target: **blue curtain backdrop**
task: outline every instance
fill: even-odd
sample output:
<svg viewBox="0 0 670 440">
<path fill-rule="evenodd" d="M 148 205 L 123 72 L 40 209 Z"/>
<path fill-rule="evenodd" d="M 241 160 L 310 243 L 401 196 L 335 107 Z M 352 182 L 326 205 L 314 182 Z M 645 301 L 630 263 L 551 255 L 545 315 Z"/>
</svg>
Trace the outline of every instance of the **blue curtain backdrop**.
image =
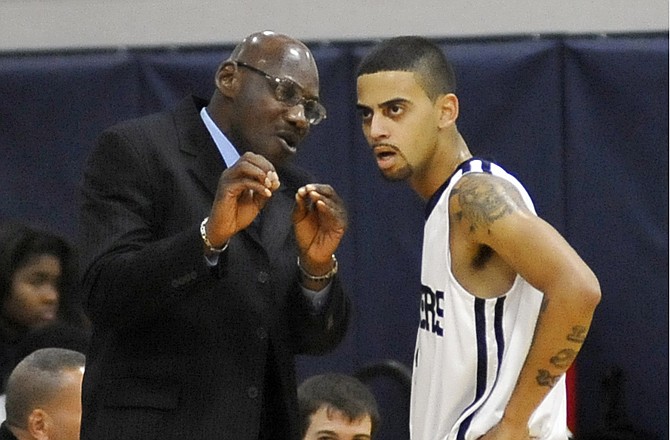
<svg viewBox="0 0 670 440">
<path fill-rule="evenodd" d="M 455 63 L 461 107 L 459 126 L 474 154 L 492 158 L 521 178 L 535 200 L 539 214 L 559 229 L 596 272 L 602 284 L 603 298 L 577 366 L 577 430 L 582 435 L 604 428 L 605 396 L 602 380 L 614 368 L 621 367 L 625 376 L 625 407 L 632 423 L 662 439 L 668 436 L 668 36 L 646 34 L 609 36 L 558 36 L 437 41 Z M 214 72 L 232 47 L 164 48 L 0 54 L 0 220 L 17 219 L 54 230 L 75 241 L 77 232 L 77 193 L 83 163 L 98 134 L 112 123 L 171 107 L 187 93 L 210 97 Z M 300 377 L 331 370 L 353 374 L 365 366 L 390 358 L 410 367 L 418 318 L 418 285 L 423 216 L 423 203 L 403 184 L 392 184 L 382 180 L 362 137 L 355 107 L 355 66 L 372 42 L 310 43 L 321 73 L 322 97 L 329 112 L 327 121 L 313 130 L 296 161 L 336 187 L 349 205 L 351 226 L 339 254 L 342 275 L 348 281 L 355 308 L 351 329 L 344 343 L 331 355 L 299 361 Z M 379 377 L 373 384 L 381 403 L 384 422 L 378 439 L 407 440 L 406 391 L 392 378 Z"/>
</svg>

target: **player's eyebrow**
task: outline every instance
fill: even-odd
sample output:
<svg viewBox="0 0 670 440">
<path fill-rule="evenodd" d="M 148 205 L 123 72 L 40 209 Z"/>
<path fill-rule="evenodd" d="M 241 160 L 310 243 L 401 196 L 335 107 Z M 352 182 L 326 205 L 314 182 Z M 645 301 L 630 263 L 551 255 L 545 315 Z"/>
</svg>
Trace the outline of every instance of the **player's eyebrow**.
<svg viewBox="0 0 670 440">
<path fill-rule="evenodd" d="M 410 102 L 408 99 L 400 97 L 396 97 L 383 102 L 377 105 L 377 107 L 386 108 L 390 107 L 395 105 L 408 103 Z M 357 103 L 356 107 L 360 110 L 369 109 L 371 108 L 367 106 L 360 103 Z"/>
</svg>

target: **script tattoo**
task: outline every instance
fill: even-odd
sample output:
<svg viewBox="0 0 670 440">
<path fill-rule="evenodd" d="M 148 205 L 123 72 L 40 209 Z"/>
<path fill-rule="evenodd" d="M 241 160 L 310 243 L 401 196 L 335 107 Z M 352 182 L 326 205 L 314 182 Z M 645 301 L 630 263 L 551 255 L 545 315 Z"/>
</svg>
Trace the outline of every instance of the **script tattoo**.
<svg viewBox="0 0 670 440">
<path fill-rule="evenodd" d="M 539 370 L 538 375 L 536 379 L 538 384 L 541 386 L 546 386 L 550 388 L 556 385 L 556 384 L 560 379 L 561 375 L 552 376 L 549 371 L 545 370 Z"/>
<path fill-rule="evenodd" d="M 577 354 L 576 350 L 568 349 L 564 349 L 550 359 L 550 362 L 554 365 L 559 368 L 567 368 L 572 362 L 575 358 Z"/>
<path fill-rule="evenodd" d="M 582 344 L 585 340 L 585 339 L 587 332 L 587 328 L 584 326 L 579 325 L 577 326 L 573 326 L 572 331 L 567 337 L 568 341 L 574 342 Z"/>
<path fill-rule="evenodd" d="M 452 193 L 458 200 L 461 210 L 457 215 L 458 220 L 466 219 L 471 223 L 470 230 L 472 232 L 481 227 L 487 228 L 497 220 L 517 210 L 519 206 L 523 206 L 523 202 L 516 188 L 510 183 L 502 179 L 496 179 L 486 173 L 482 175 L 469 175 L 463 178 Z"/>
</svg>

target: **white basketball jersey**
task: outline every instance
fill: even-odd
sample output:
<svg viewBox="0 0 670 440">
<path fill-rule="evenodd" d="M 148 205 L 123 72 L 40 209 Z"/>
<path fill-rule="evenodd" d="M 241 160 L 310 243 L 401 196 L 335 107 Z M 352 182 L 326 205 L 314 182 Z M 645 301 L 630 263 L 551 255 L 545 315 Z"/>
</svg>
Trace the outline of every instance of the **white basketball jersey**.
<svg viewBox="0 0 670 440">
<path fill-rule="evenodd" d="M 417 336 L 413 370 L 410 417 L 411 440 L 474 440 L 484 434 L 500 420 L 527 355 L 533 335 L 543 295 L 518 275 L 510 290 L 503 296 L 491 299 L 478 298 L 467 292 L 457 281 L 451 271 L 451 255 L 449 245 L 449 196 L 454 186 L 466 172 L 486 172 L 503 178 L 515 185 L 530 210 L 534 212 L 532 201 L 526 191 L 517 180 L 495 164 L 477 159 L 471 159 L 460 166 L 445 184 L 433 195 L 426 208 L 421 276 L 421 318 Z M 534 413 L 529 423 L 531 437 L 543 440 L 567 440 L 565 376 L 563 376 Z"/>
</svg>

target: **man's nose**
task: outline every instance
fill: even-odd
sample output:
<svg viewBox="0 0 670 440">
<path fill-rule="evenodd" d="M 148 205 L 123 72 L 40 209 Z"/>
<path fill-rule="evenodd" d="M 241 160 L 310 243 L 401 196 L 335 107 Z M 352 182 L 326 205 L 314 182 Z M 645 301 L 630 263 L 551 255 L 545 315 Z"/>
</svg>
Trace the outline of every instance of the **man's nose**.
<svg viewBox="0 0 670 440">
<path fill-rule="evenodd" d="M 381 116 L 373 115 L 370 122 L 370 136 L 373 140 L 377 141 L 381 139 L 385 139 L 389 137 L 388 127 L 384 120 Z"/>
<path fill-rule="evenodd" d="M 305 129 L 309 127 L 309 122 L 305 114 L 304 103 L 300 102 L 288 108 L 288 112 L 289 120 L 296 124 L 301 128 Z"/>
</svg>

